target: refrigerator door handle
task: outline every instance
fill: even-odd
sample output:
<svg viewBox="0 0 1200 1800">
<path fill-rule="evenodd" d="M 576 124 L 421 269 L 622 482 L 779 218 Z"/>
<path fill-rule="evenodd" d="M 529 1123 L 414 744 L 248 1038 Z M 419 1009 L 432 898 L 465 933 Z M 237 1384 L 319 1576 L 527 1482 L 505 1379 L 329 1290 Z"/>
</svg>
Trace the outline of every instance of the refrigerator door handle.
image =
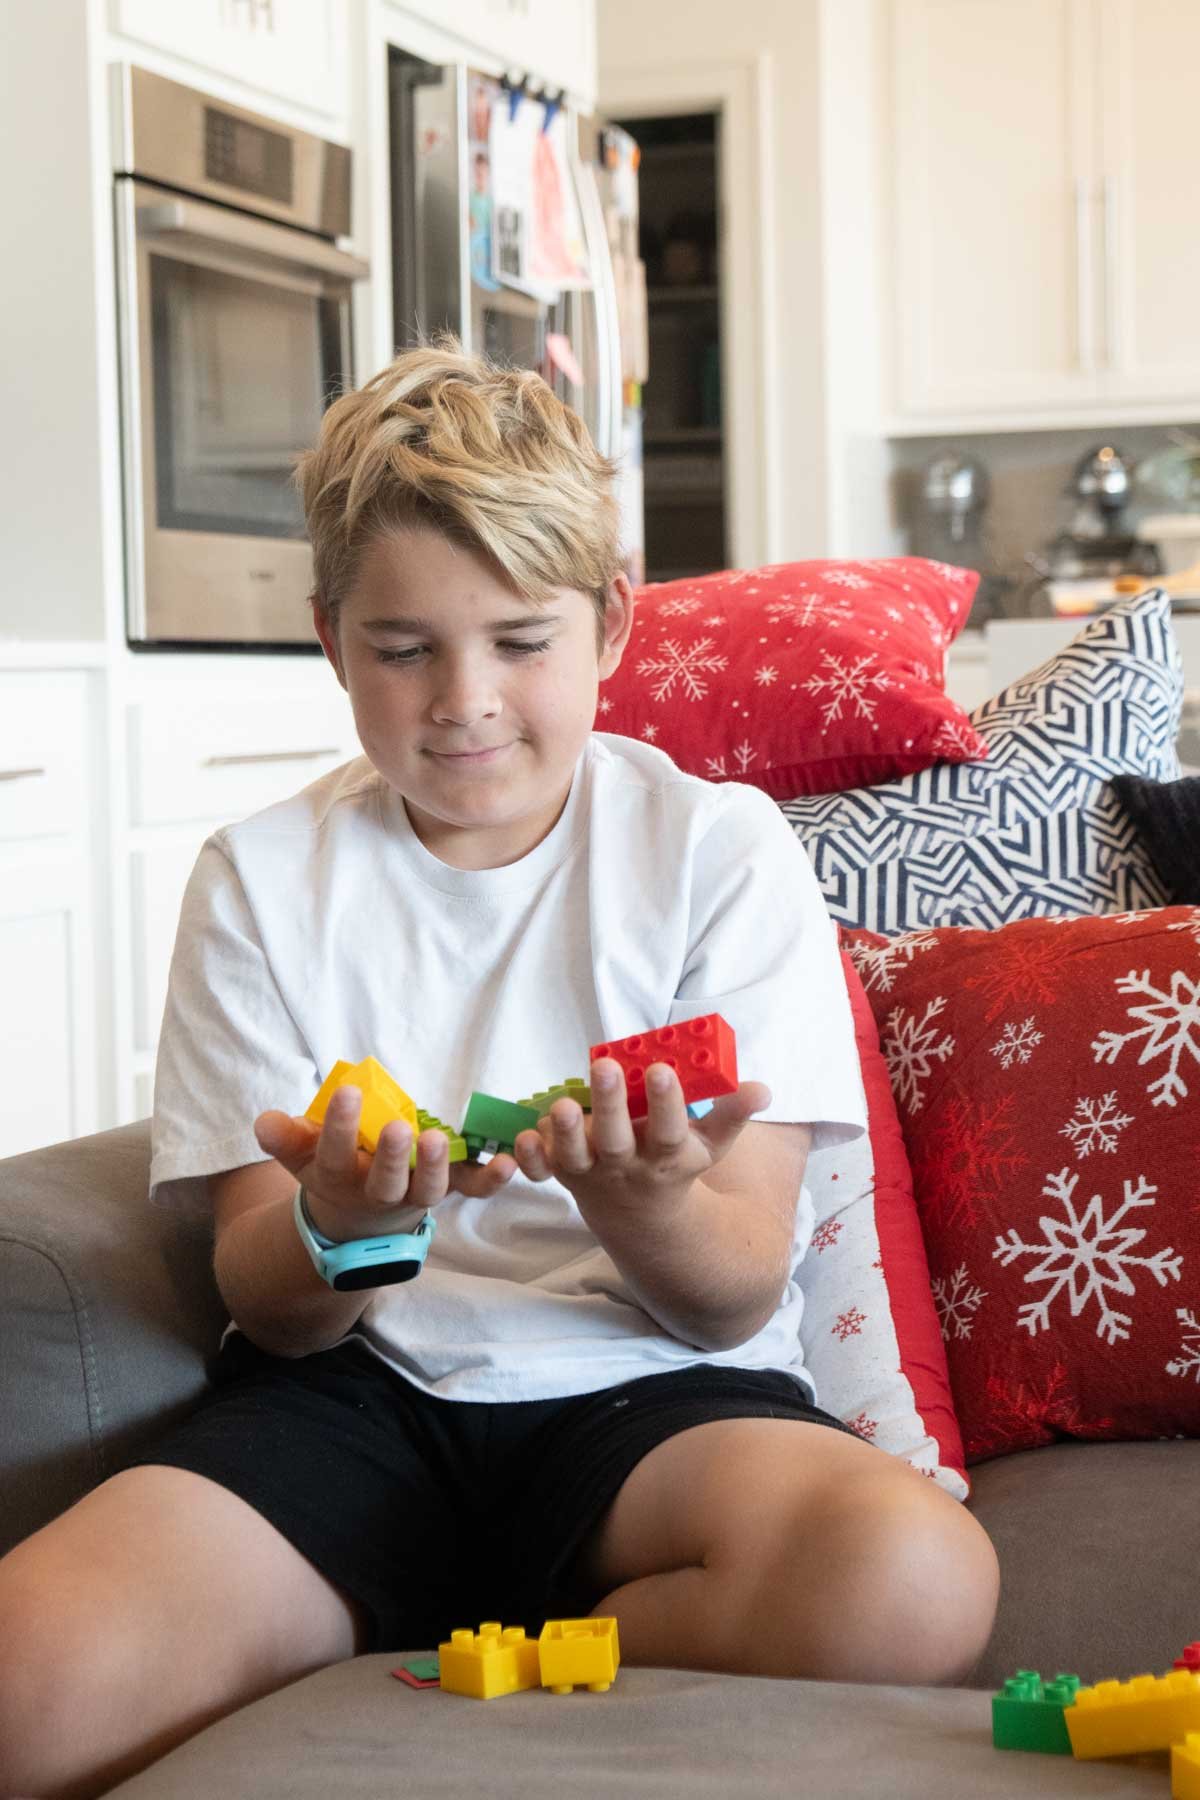
<svg viewBox="0 0 1200 1800">
<path fill-rule="evenodd" d="M 591 291 L 596 314 L 599 373 L 597 395 L 598 447 L 604 455 L 616 459 L 622 451 L 622 365 L 617 292 L 598 185 L 592 164 L 578 157 L 575 166 L 583 227 L 592 274 Z"/>
</svg>

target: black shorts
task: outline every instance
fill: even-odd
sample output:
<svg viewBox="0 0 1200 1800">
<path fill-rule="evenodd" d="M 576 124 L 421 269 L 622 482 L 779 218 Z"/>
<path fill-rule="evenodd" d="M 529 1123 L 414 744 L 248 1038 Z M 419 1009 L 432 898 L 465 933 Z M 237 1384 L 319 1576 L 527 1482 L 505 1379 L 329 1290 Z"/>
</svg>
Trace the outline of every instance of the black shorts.
<svg viewBox="0 0 1200 1800">
<path fill-rule="evenodd" d="M 538 1633 L 546 1618 L 586 1616 L 602 1597 L 573 1568 L 581 1547 L 633 1468 L 656 1445 L 691 1426 L 719 1419 L 766 1416 L 816 1422 L 858 1435 L 807 1400 L 790 1375 L 709 1365 L 649 1376 L 582 1396 L 495 1404 L 450 1401 L 428 1396 L 356 1341 L 295 1360 L 270 1356 L 235 1331 L 215 1359 L 213 1387 L 196 1410 L 126 1466 L 170 1464 L 206 1476 L 244 1498 L 366 1614 L 369 1651 L 433 1646 L 455 1629 L 493 1619 Z"/>
</svg>

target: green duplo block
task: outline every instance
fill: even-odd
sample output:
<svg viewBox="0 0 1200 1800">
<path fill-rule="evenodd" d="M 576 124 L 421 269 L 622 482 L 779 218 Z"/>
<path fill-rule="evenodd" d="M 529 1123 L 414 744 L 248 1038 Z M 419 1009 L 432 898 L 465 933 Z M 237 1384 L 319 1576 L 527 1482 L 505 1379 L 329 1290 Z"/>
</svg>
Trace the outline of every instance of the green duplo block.
<svg viewBox="0 0 1200 1800">
<path fill-rule="evenodd" d="M 471 1154 L 475 1155 L 490 1143 L 511 1153 L 517 1133 L 526 1129 L 536 1129 L 539 1115 L 534 1108 L 507 1101 L 476 1091 L 471 1096 L 460 1132 Z"/>
<path fill-rule="evenodd" d="M 467 1160 L 468 1148 L 464 1138 L 451 1127 L 435 1116 L 418 1107 L 417 1112 L 418 1118 L 417 1135 L 428 1129 L 435 1128 L 444 1132 L 449 1140 L 449 1163 Z M 416 1145 L 414 1141 L 410 1154 L 410 1167 L 416 1167 Z"/>
<path fill-rule="evenodd" d="M 555 1101 L 566 1096 L 576 1100 L 584 1111 L 591 1111 L 591 1094 L 589 1084 L 582 1078 L 567 1078 L 565 1081 L 522 1100 L 518 1103 L 522 1106 L 535 1108 L 540 1116 L 547 1114 Z"/>
<path fill-rule="evenodd" d="M 1051 1754 L 1072 1755 L 1072 1748 L 1063 1710 L 1073 1703 L 1081 1682 L 1077 1675 L 1059 1673 L 1052 1681 L 1043 1683 L 1039 1673 L 1025 1670 L 1005 1682 L 1004 1687 L 992 1700 L 993 1743 L 995 1748 L 1030 1751 Z"/>
</svg>

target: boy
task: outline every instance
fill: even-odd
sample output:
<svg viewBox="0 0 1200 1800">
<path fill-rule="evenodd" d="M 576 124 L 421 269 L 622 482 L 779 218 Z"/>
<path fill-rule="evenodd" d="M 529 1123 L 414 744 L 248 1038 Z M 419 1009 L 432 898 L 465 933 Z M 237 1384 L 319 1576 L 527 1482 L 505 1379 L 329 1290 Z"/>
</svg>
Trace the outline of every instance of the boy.
<svg viewBox="0 0 1200 1800">
<path fill-rule="evenodd" d="M 489 1616 L 537 1630 L 546 1616 L 616 1614 L 625 1662 L 837 1679 L 943 1681 L 962 1675 L 987 1641 L 996 1597 L 995 1557 L 980 1527 L 953 1500 L 820 1410 L 803 1369 L 797 1271 L 813 1225 L 803 1166 L 815 1134 L 851 1137 L 863 1127 L 862 1091 L 832 928 L 806 860 L 774 804 L 755 790 L 689 778 L 650 745 L 591 733 L 598 687 L 627 649 L 634 602 L 619 565 L 612 474 L 578 420 L 534 375 L 494 369 L 445 345 L 413 351 L 332 407 L 299 473 L 315 558 L 314 618 L 328 659 L 351 699 L 365 756 L 206 843 L 184 898 L 158 1059 L 151 1182 L 160 1200 L 204 1196 L 215 1220 L 215 1274 L 232 1319 L 211 1391 L 194 1415 L 0 1564 L 0 1790 L 75 1796 L 100 1792 L 219 1715 L 322 1665 L 364 1650 L 420 1647 Z M 619 1064 L 595 1062 L 591 1116 L 568 1098 L 486 1165 L 449 1164 L 444 1134 L 410 1129 L 388 1124 L 372 1157 L 356 1147 L 357 1095 L 338 1095 L 319 1131 L 301 1115 L 333 1061 L 375 1055 L 433 1114 L 457 1123 L 473 1088 L 516 1099 L 576 1072 L 588 1044 L 717 1010 L 731 1022 L 749 1080 L 692 1123 L 675 1075 L 659 1065 L 645 1121 L 632 1125 Z M 384 1234 L 407 1245 L 416 1278 L 346 1293 L 321 1279 L 318 1246 Z"/>
</svg>

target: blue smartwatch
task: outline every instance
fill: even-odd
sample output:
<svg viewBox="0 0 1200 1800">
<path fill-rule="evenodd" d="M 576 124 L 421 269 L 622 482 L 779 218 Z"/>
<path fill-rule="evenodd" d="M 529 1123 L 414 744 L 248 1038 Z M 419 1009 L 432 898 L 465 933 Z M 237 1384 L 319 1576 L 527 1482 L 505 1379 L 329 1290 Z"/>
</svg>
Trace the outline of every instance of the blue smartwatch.
<svg viewBox="0 0 1200 1800">
<path fill-rule="evenodd" d="M 293 1214 L 298 1232 L 319 1275 L 331 1287 L 339 1291 L 352 1291 L 405 1282 L 416 1277 L 424 1263 L 436 1227 L 431 1213 L 426 1212 L 414 1233 L 395 1233 L 341 1243 L 328 1239 L 313 1226 L 306 1209 L 303 1185 L 297 1187 L 293 1205 Z"/>
</svg>

